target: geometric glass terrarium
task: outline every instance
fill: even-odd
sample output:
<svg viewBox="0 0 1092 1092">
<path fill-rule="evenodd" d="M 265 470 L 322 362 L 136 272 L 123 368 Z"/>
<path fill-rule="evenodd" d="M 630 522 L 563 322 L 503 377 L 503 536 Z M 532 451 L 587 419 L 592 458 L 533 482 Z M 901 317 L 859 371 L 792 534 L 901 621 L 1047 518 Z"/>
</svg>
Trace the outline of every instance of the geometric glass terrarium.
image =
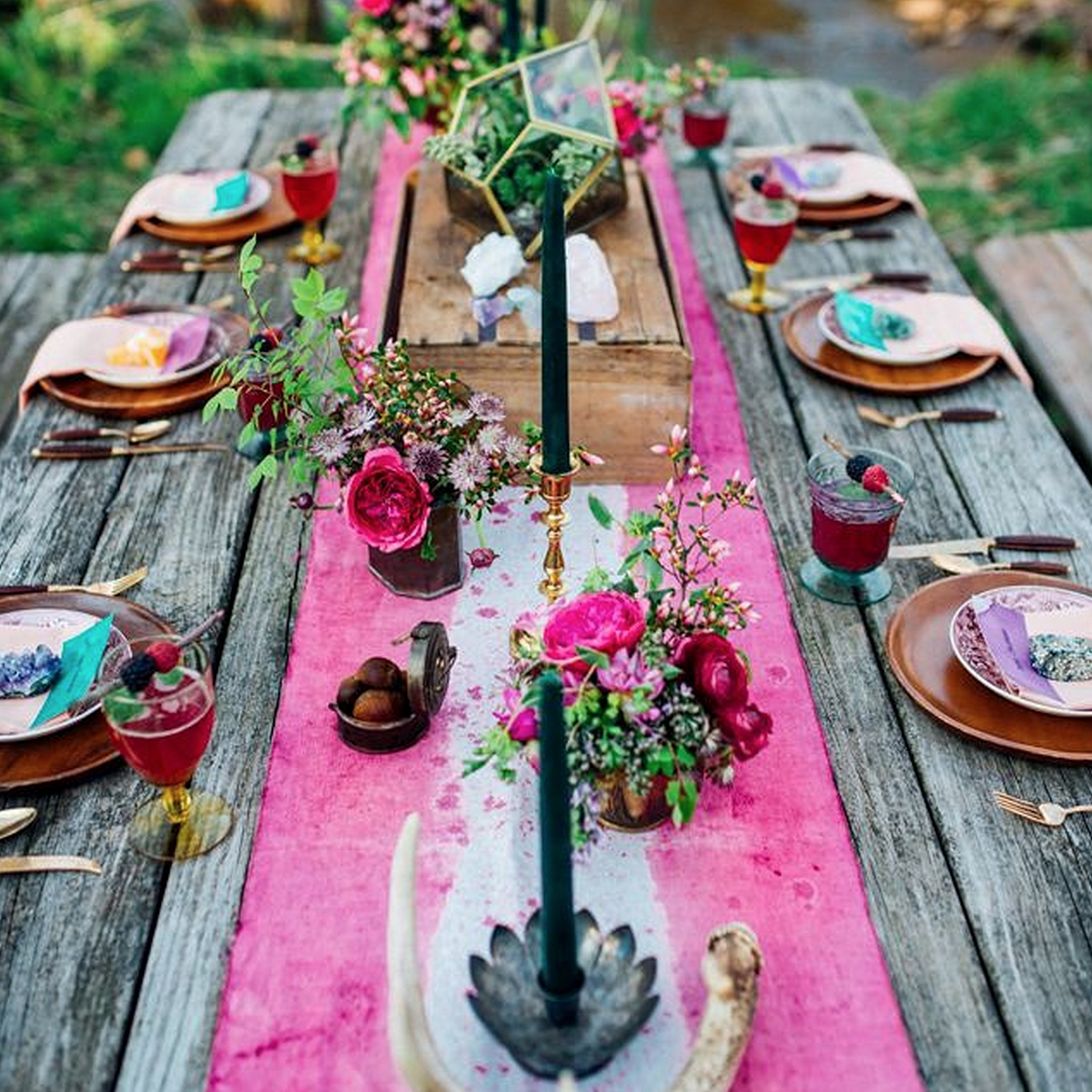
<svg viewBox="0 0 1092 1092">
<path fill-rule="evenodd" d="M 516 60 L 464 85 L 448 133 L 426 140 L 425 152 L 443 165 L 450 213 L 482 231 L 497 230 L 517 236 L 528 258 L 534 257 L 541 245 L 540 218 L 547 168 L 552 168 L 562 179 L 569 230 L 578 230 L 626 206 L 627 193 L 612 110 L 595 41 L 590 39 L 575 41 Z"/>
</svg>

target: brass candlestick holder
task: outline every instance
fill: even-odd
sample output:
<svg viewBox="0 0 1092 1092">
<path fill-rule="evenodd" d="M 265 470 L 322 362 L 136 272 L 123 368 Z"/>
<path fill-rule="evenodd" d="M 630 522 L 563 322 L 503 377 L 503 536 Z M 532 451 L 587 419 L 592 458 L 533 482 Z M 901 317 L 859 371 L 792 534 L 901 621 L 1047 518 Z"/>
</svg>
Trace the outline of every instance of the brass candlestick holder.
<svg viewBox="0 0 1092 1092">
<path fill-rule="evenodd" d="M 562 546 L 562 529 L 570 521 L 564 507 L 571 495 L 573 478 L 580 468 L 579 460 L 571 457 L 570 470 L 567 474 L 548 474 L 543 471 L 541 454 L 531 458 L 531 470 L 539 479 L 539 492 L 546 504 L 547 551 L 543 564 L 545 578 L 539 583 L 539 588 L 549 604 L 553 604 L 563 593 L 565 589 L 563 578 L 565 564 Z"/>
</svg>

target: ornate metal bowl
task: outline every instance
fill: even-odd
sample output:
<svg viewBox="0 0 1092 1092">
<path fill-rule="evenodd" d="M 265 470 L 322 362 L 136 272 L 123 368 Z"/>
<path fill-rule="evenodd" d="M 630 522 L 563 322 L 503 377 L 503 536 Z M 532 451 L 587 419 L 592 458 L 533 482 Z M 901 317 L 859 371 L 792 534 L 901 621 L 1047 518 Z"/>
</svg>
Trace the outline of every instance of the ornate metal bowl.
<svg viewBox="0 0 1092 1092">
<path fill-rule="evenodd" d="M 576 915 L 577 955 L 585 979 L 575 1023 L 557 1027 L 547 1013 L 547 998 L 539 984 L 541 961 L 541 930 L 538 910 L 528 921 L 523 941 L 509 928 L 497 925 L 490 940 L 491 963 L 476 954 L 470 957 L 470 974 L 477 992 L 467 998 L 478 1017 L 524 1069 L 539 1077 L 553 1077 L 567 1069 L 580 1078 L 601 1069 L 633 1038 L 653 1012 L 660 998 L 650 994 L 656 975 L 656 959 L 649 957 L 635 963 L 636 943 L 631 927 L 624 925 L 604 936 L 593 915 L 584 909 Z"/>
</svg>

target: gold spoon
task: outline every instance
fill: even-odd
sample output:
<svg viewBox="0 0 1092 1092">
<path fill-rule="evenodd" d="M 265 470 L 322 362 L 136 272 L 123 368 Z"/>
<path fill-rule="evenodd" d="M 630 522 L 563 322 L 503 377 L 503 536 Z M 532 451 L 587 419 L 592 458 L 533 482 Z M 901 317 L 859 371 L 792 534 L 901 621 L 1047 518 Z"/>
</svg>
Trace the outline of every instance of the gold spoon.
<svg viewBox="0 0 1092 1092">
<path fill-rule="evenodd" d="M 104 427 L 54 430 L 45 434 L 42 439 L 43 442 L 75 441 L 115 437 L 120 438 L 133 445 L 147 442 L 160 438 L 171 430 L 173 423 L 167 418 L 139 423 L 129 431 Z"/>
<path fill-rule="evenodd" d="M 963 556 L 948 554 L 934 554 L 929 558 L 934 565 L 944 571 L 957 574 L 965 574 L 986 571 L 1017 571 L 1037 573 L 1043 575 L 1064 576 L 1069 574 L 1070 568 L 1065 563 L 1033 560 L 980 563 Z"/>
<path fill-rule="evenodd" d="M 20 807 L 0 810 L 0 839 L 13 835 L 30 825 L 37 818 L 37 810 L 32 807 Z"/>
</svg>

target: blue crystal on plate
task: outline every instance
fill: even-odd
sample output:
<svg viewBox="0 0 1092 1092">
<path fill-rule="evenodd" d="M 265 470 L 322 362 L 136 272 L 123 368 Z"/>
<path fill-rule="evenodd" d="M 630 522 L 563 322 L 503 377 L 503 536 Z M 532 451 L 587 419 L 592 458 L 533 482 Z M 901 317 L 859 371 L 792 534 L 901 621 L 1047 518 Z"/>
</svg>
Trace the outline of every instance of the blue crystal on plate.
<svg viewBox="0 0 1092 1092">
<path fill-rule="evenodd" d="M 0 655 L 0 698 L 24 698 L 36 695 L 49 689 L 61 673 L 62 659 L 43 644 L 34 649 Z"/>
<path fill-rule="evenodd" d="M 1086 637 L 1051 634 L 1040 634 L 1029 637 L 1029 647 L 1031 663 L 1037 673 L 1051 681 L 1064 682 L 1086 681 L 1092 679 L 1092 640 Z"/>
</svg>

